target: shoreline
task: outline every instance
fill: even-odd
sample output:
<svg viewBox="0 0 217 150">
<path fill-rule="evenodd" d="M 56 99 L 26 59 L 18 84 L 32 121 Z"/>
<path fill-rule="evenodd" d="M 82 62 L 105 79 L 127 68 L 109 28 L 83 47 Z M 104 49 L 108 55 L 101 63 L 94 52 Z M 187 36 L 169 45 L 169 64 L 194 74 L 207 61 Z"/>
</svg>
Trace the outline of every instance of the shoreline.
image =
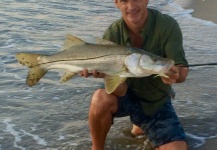
<svg viewBox="0 0 217 150">
<path fill-rule="evenodd" d="M 192 17 L 197 18 L 204 20 L 213 22 L 213 23 L 217 24 L 217 10 L 216 8 L 217 4 L 217 0 L 175 0 L 175 4 L 176 3 L 181 6 L 185 9 L 191 9 L 195 10 L 191 13 Z M 216 150 L 217 142 L 217 138 L 212 138 L 214 139 L 209 139 L 205 141 L 205 143 L 201 146 L 197 148 L 194 148 L 194 150 Z"/>
<path fill-rule="evenodd" d="M 213 139 L 206 140 L 205 144 L 200 147 L 197 149 L 194 150 L 216 150 L 217 140 L 217 138 L 215 138 Z"/>
<path fill-rule="evenodd" d="M 184 8 L 187 9 L 191 9 L 195 10 L 191 13 L 193 17 L 198 18 L 204 20 L 211 21 L 217 24 L 217 15 L 216 17 L 217 11 L 216 7 L 217 5 L 217 1 L 215 0 L 176 0 L 176 2 Z"/>
</svg>

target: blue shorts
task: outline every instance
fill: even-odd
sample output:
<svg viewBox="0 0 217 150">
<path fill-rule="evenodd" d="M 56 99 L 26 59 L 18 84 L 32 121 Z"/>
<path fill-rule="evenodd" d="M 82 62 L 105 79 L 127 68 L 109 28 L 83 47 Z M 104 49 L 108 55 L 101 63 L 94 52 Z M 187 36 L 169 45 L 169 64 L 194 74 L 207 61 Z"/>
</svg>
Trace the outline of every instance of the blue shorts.
<svg viewBox="0 0 217 150">
<path fill-rule="evenodd" d="M 168 96 L 166 103 L 162 105 L 160 109 L 157 110 L 157 111 L 150 115 L 145 115 L 141 104 L 136 95 L 135 95 L 128 91 L 126 95 L 118 98 L 118 109 L 114 115 L 114 117 L 119 117 L 130 116 L 130 119 L 132 123 L 140 127 L 144 131 L 151 143 L 154 148 L 158 147 L 167 143 L 175 141 L 186 141 L 186 137 L 183 129 L 174 109 L 171 102 L 171 98 Z"/>
</svg>

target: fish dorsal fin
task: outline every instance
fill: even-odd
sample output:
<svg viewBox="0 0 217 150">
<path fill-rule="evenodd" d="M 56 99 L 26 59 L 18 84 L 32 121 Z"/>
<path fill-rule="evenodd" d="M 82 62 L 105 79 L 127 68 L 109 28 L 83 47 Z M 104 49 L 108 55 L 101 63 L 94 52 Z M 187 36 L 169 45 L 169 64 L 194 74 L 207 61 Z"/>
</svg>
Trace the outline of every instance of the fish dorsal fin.
<svg viewBox="0 0 217 150">
<path fill-rule="evenodd" d="M 106 45 L 117 45 L 117 44 L 105 39 L 97 38 L 96 41 L 97 44 Z"/>
<path fill-rule="evenodd" d="M 86 43 L 82 40 L 76 37 L 69 34 L 66 35 L 66 41 L 65 39 L 63 50 L 65 50 L 73 46 L 80 45 L 82 45 Z"/>
<path fill-rule="evenodd" d="M 108 94 L 112 94 L 110 93 L 114 92 L 115 89 L 122 83 L 127 79 L 122 77 L 121 77 L 117 75 L 115 76 L 106 76 L 104 80 L 105 80 L 105 89 Z"/>
</svg>

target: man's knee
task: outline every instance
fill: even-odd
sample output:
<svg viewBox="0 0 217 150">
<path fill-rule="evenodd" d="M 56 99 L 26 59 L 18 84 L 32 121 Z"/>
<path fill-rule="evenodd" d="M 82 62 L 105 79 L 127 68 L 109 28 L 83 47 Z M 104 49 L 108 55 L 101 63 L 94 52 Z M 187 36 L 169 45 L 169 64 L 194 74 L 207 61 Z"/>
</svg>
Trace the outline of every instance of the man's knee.
<svg viewBox="0 0 217 150">
<path fill-rule="evenodd" d="M 106 95 L 104 94 L 106 94 L 104 89 L 97 89 L 93 94 L 92 98 L 92 102 L 94 99 L 94 101 L 98 101 L 99 100 L 103 97 Z"/>
<path fill-rule="evenodd" d="M 91 107 L 96 107 L 98 111 L 99 110 L 103 110 L 107 111 L 106 110 L 114 112 L 115 110 L 116 112 L 117 106 L 117 97 L 111 94 L 107 94 L 105 90 L 106 89 L 99 89 L 95 91 L 92 97 L 91 103 Z"/>
<path fill-rule="evenodd" d="M 95 91 L 92 97 L 91 104 L 92 105 L 98 105 L 96 106 L 100 105 L 103 105 L 108 102 L 107 100 L 108 98 L 109 100 L 108 95 L 105 91 L 104 89 L 99 89 Z"/>
</svg>

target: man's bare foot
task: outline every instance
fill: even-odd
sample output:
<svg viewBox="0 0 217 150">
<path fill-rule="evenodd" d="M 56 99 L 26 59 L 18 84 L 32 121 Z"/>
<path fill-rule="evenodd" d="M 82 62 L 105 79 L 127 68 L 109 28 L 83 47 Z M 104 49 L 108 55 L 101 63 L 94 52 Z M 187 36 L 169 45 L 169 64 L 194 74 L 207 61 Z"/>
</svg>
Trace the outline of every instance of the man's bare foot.
<svg viewBox="0 0 217 150">
<path fill-rule="evenodd" d="M 133 126 L 131 130 L 131 132 L 134 136 L 143 135 L 144 133 L 142 129 L 137 126 L 133 124 Z"/>
</svg>

